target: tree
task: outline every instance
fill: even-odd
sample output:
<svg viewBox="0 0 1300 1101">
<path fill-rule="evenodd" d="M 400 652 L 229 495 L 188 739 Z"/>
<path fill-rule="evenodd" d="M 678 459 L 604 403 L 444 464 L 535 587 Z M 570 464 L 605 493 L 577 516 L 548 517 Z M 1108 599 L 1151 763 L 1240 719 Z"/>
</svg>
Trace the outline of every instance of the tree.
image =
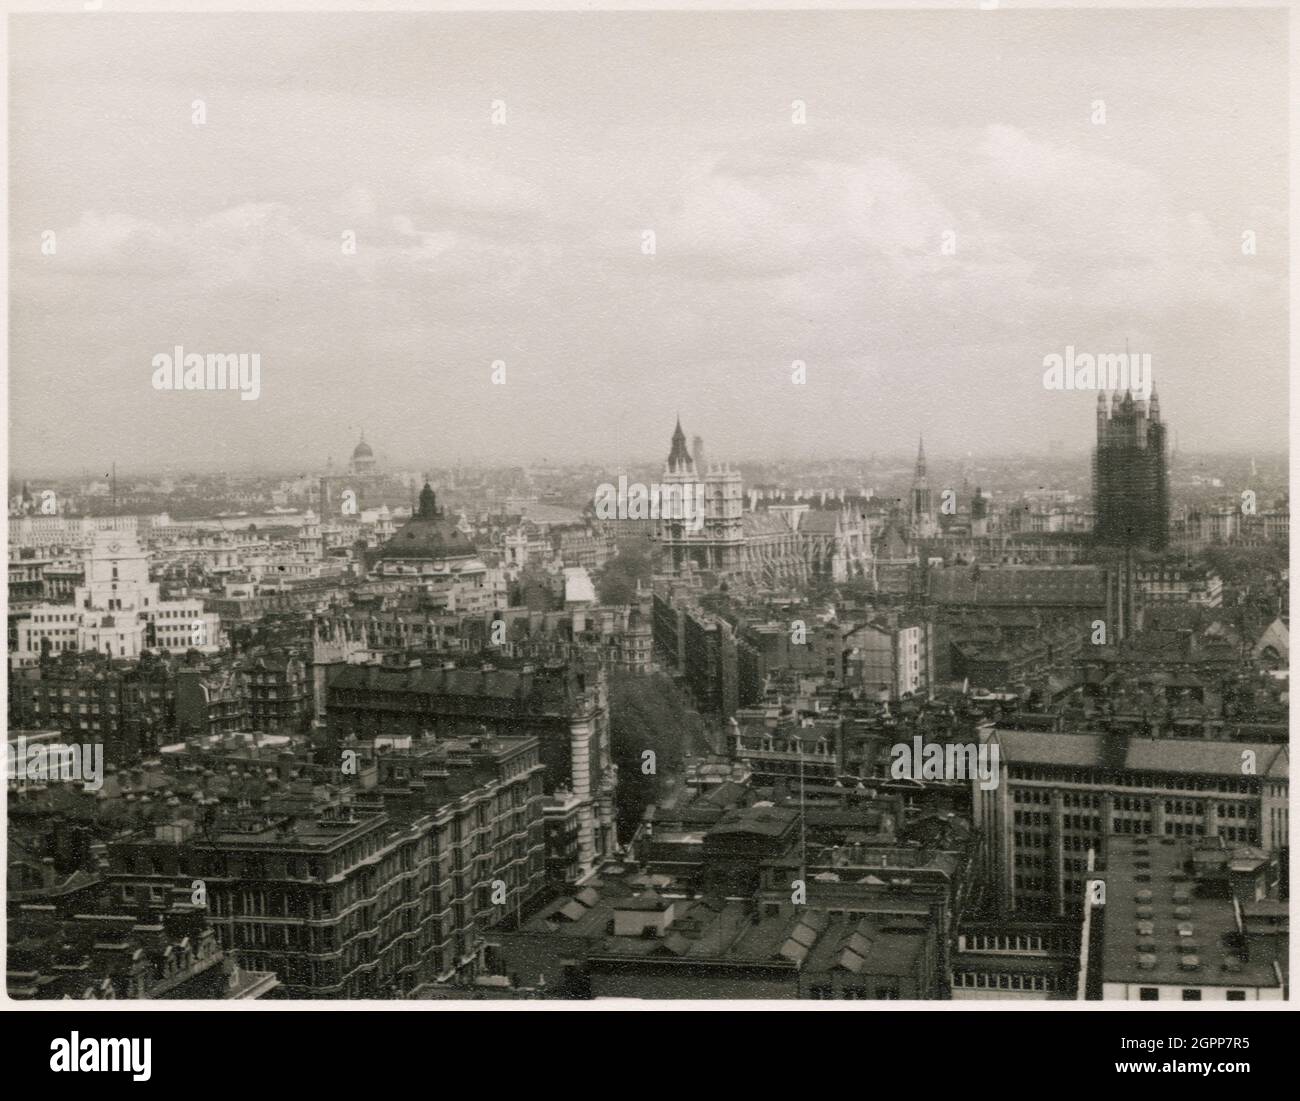
<svg viewBox="0 0 1300 1101">
<path fill-rule="evenodd" d="M 634 603 L 638 582 L 648 586 L 651 580 L 653 569 L 653 544 L 646 538 L 636 538 L 620 544 L 618 552 L 605 566 L 597 580 L 597 587 L 600 600 L 603 605 L 625 605 Z"/>
<path fill-rule="evenodd" d="M 615 673 L 610 679 L 611 750 L 618 772 L 617 808 L 619 832 L 622 837 L 631 837 L 646 807 L 660 798 L 666 778 L 680 774 L 686 756 L 695 745 L 703 742 L 703 721 L 689 707 L 670 678 L 662 674 Z M 646 772 L 646 750 L 653 752 L 653 772 Z"/>
</svg>

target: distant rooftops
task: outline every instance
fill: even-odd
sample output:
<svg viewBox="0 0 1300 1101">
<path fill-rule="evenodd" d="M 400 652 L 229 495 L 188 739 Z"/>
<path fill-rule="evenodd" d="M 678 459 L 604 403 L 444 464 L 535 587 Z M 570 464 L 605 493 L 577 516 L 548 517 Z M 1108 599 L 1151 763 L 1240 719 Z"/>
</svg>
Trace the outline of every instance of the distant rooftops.
<svg viewBox="0 0 1300 1101">
<path fill-rule="evenodd" d="M 977 570 L 969 567 L 952 567 L 930 573 L 930 592 L 932 599 L 941 604 L 1097 605 L 1105 602 L 1105 574 L 1096 566 L 1051 566 L 1015 565 L 982 567 Z"/>
</svg>

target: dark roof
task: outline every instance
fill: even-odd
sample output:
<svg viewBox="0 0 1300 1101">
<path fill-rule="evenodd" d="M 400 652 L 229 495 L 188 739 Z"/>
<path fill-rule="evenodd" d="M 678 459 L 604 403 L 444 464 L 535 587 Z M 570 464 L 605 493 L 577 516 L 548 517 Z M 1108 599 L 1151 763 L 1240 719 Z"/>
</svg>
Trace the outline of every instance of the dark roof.
<svg viewBox="0 0 1300 1101">
<path fill-rule="evenodd" d="M 661 912 L 667 909 L 672 905 L 672 901 L 655 894 L 646 894 L 627 897 L 618 900 L 613 903 L 613 909 L 617 911 L 630 911 Z"/>
<path fill-rule="evenodd" d="M 475 545 L 436 504 L 436 496 L 428 483 L 421 492 L 418 510 L 381 549 L 379 558 L 387 560 L 398 559 L 436 560 L 459 557 L 469 557 L 478 553 Z"/>
<path fill-rule="evenodd" d="M 722 821 L 709 831 L 711 836 L 726 834 L 744 834 L 780 837 L 798 821 L 798 811 L 773 807 L 753 807 L 731 810 L 725 815 Z"/>
<path fill-rule="evenodd" d="M 800 518 L 799 529 L 804 534 L 835 534 L 841 521 L 841 516 L 839 512 L 827 510 L 809 510 Z"/>
<path fill-rule="evenodd" d="M 1108 840 L 1107 870 L 1099 875 L 1106 883 L 1105 903 L 1094 915 L 1103 922 L 1102 982 L 1205 987 L 1279 987 L 1271 953 L 1242 950 L 1233 899 L 1202 894 L 1185 869 L 1195 847 L 1179 838 L 1137 838 L 1112 834 Z M 1219 850 L 1220 857 L 1232 858 L 1232 850 Z"/>
<path fill-rule="evenodd" d="M 473 669 L 391 668 L 375 665 L 349 665 L 343 667 L 330 682 L 330 688 L 347 690 L 370 689 L 388 692 L 407 692 L 417 695 L 528 700 L 540 705 L 546 703 L 548 686 L 538 682 L 536 674 L 512 669 L 477 670 Z M 563 702 L 563 692 L 559 689 L 554 700 L 557 706 Z"/>
<path fill-rule="evenodd" d="M 955 567 L 931 572 L 931 598 L 941 604 L 966 603 L 1028 605 L 1099 605 L 1105 602 L 1104 575 L 1095 566 L 1012 566 L 982 568 L 976 578 L 972 569 Z"/>
<path fill-rule="evenodd" d="M 1287 777 L 1289 760 L 1286 746 L 1238 742 L 1219 742 L 1185 739 L 1155 739 L 1132 737 L 1125 739 L 1122 767 L 1138 771 L 1240 777 L 1244 750 L 1255 753 L 1257 775 L 1278 778 Z M 999 728 L 996 733 L 1002 757 L 1009 762 L 1087 768 L 1102 768 L 1105 736 L 1100 734 L 1068 734 Z"/>
</svg>

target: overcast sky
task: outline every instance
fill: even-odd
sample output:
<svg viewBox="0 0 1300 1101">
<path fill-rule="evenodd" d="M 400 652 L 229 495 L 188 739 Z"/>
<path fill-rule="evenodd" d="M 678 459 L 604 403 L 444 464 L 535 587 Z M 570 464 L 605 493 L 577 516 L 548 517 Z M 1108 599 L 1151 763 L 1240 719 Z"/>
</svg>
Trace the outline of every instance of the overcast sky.
<svg viewBox="0 0 1300 1101">
<path fill-rule="evenodd" d="M 972 12 L 842 13 L 13 17 L 11 25 L 11 463 L 23 469 L 166 464 L 308 466 L 346 459 L 359 428 L 387 461 L 638 459 L 666 453 L 676 411 L 714 458 L 909 450 L 922 430 L 932 455 L 1091 443 L 1095 395 L 1043 390 L 1043 357 L 1057 351 L 1148 351 L 1165 415 L 1185 449 L 1284 449 L 1287 429 L 1286 12 Z M 261 395 L 154 391 L 151 358 L 179 344 L 188 351 L 261 353 Z M 807 384 L 791 383 L 791 361 L 807 363 Z M 792 100 L 806 103 L 806 125 L 792 125 Z M 493 100 L 505 101 L 506 125 L 492 125 Z M 492 385 L 493 361 L 506 362 L 506 385 Z M 53 230 L 58 251 L 42 255 L 42 232 Z M 203 99 L 207 123 L 192 124 L 194 100 Z M 643 231 L 654 230 L 656 255 L 643 254 Z"/>
</svg>

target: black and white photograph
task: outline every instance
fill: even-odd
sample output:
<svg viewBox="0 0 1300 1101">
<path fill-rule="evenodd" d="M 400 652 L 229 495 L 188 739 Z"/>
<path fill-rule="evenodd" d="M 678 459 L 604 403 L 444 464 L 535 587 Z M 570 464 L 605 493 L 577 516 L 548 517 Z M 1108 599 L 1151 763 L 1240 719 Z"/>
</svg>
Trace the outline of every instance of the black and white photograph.
<svg viewBox="0 0 1300 1101">
<path fill-rule="evenodd" d="M 1288 1008 L 1292 13 L 1288 7 L 970 3 L 805 9 L 608 5 L 602 9 L 256 8 L 79 1 L 9 12 L 6 32 L 8 619 L 4 942 L 7 1010 L 72 1019 L 36 1067 L 149 1080 L 147 1047 L 114 1045 L 114 1011 L 182 1011 L 740 1009 L 998 1012 L 987 1027 L 1074 1010 L 1219 1012 L 1097 1042 L 1097 1076 L 1250 1073 L 1245 1012 Z"/>
</svg>

